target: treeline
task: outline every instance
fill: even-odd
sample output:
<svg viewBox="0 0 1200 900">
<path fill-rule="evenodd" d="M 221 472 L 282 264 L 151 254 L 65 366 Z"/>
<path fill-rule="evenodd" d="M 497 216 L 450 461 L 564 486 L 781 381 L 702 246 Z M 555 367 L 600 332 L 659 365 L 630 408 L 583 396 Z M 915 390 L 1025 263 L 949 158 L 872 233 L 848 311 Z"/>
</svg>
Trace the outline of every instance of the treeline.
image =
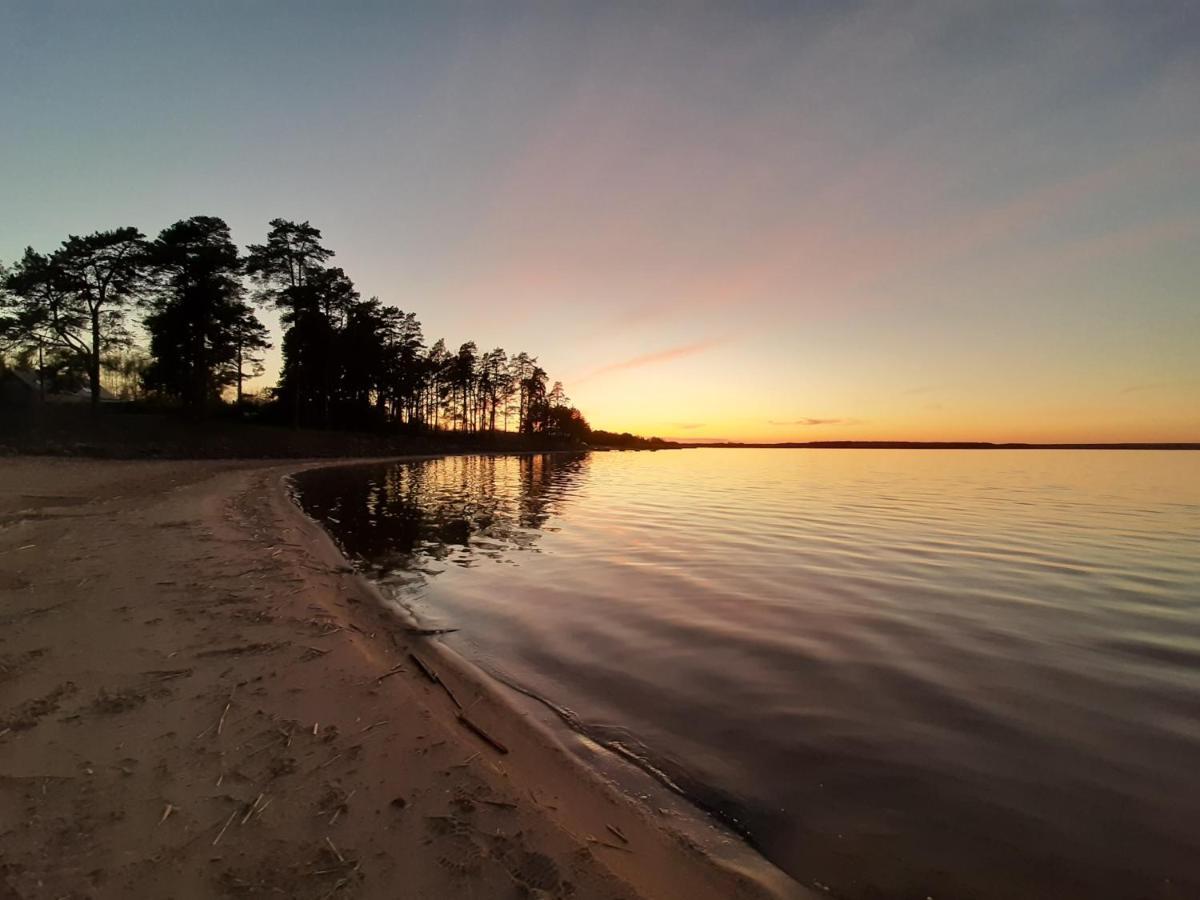
<svg viewBox="0 0 1200 900">
<path fill-rule="evenodd" d="M 27 367 L 77 375 L 90 386 L 93 405 L 100 401 L 101 369 L 114 353 L 136 344 L 135 331 L 141 327 L 146 358 L 136 374 L 147 395 L 200 415 L 229 399 L 242 405 L 246 380 L 260 375 L 269 334 L 255 311 L 264 307 L 278 311 L 283 331 L 280 379 L 269 395 L 276 416 L 299 426 L 356 429 L 386 426 L 415 431 L 514 431 L 585 441 L 592 435 L 584 416 L 569 403 L 560 382 L 551 383 L 536 358 L 523 351 L 511 356 L 499 347 L 482 353 L 472 340 L 451 351 L 441 339 L 428 346 L 416 315 L 360 295 L 349 276 L 335 265 L 318 229 L 307 223 L 272 219 L 265 241 L 240 252 L 221 218 L 197 216 L 171 224 L 152 240 L 131 226 L 66 239 L 58 249 L 42 254 L 30 248 L 10 267 L 0 269 L 0 351 Z"/>
</svg>

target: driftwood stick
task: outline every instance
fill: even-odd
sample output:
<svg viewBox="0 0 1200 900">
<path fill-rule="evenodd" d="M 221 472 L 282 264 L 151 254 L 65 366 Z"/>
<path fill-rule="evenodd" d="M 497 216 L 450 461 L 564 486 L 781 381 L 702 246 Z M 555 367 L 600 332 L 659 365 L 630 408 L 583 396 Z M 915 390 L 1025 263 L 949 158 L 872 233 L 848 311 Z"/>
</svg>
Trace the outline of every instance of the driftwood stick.
<svg viewBox="0 0 1200 900">
<path fill-rule="evenodd" d="M 421 671 L 432 683 L 437 684 L 441 682 L 438 676 L 429 666 L 413 653 L 408 654 Z"/>
<path fill-rule="evenodd" d="M 461 723 L 501 754 L 508 754 L 509 750 L 505 745 L 463 714 L 460 714 L 458 718 Z"/>
<path fill-rule="evenodd" d="M 477 751 L 468 758 L 464 762 L 453 765 L 451 768 L 464 768 L 469 766 L 471 762 L 478 758 L 481 754 Z"/>
<path fill-rule="evenodd" d="M 593 837 L 589 837 L 587 842 L 611 849 L 629 853 L 633 852 L 630 848 L 598 839 Z"/>
<path fill-rule="evenodd" d="M 615 826 L 610 824 L 606 824 L 606 829 L 618 838 L 625 844 L 629 844 L 629 839 L 622 833 L 620 829 Z"/>
<path fill-rule="evenodd" d="M 377 678 L 377 683 L 379 683 L 386 679 L 405 670 L 403 664 L 397 664 Z"/>
<path fill-rule="evenodd" d="M 345 864 L 346 860 L 336 847 L 328 836 L 324 839 L 340 863 Z"/>
<path fill-rule="evenodd" d="M 233 811 L 214 839 L 211 846 L 216 846 L 225 832 L 231 824 L 237 814 L 237 810 Z"/>
<path fill-rule="evenodd" d="M 245 825 L 257 809 L 260 802 L 262 801 L 264 795 L 261 791 L 260 793 L 245 814 L 241 820 L 240 825 Z"/>
<path fill-rule="evenodd" d="M 439 679 L 439 683 L 454 704 L 460 711 L 463 710 L 463 706 L 449 686 L 444 680 Z"/>
</svg>

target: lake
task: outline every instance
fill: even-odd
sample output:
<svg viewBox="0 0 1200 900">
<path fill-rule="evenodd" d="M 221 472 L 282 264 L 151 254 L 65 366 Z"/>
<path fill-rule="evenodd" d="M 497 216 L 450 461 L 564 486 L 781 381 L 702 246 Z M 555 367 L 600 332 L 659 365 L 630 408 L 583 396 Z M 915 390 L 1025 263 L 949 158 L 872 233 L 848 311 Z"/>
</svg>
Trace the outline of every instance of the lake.
<svg viewBox="0 0 1200 900">
<path fill-rule="evenodd" d="M 797 880 L 845 898 L 1188 898 L 1200 896 L 1200 453 L 1151 451 L 1010 451 L 703 449 L 660 452 L 478 456 L 312 470 L 295 477 L 305 511 L 325 524 L 354 563 L 426 624 L 461 629 L 443 639 L 482 668 L 558 706 L 580 732 L 638 762 L 732 827 Z"/>
</svg>

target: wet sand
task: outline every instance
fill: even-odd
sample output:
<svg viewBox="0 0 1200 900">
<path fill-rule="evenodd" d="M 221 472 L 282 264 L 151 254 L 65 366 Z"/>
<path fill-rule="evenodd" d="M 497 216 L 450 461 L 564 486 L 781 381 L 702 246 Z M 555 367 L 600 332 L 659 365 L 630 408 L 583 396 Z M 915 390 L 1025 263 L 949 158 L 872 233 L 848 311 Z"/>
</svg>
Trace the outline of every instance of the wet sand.
<svg viewBox="0 0 1200 900">
<path fill-rule="evenodd" d="M 718 863 L 667 813 L 629 798 L 582 765 L 533 714 L 429 637 L 409 633 L 377 603 L 372 588 L 348 568 L 329 538 L 289 502 L 281 480 L 297 463 L 88 461 L 13 457 L 0 460 L 0 897 L 403 897 L 750 898 L 810 895 L 766 863 L 733 847 Z"/>
</svg>

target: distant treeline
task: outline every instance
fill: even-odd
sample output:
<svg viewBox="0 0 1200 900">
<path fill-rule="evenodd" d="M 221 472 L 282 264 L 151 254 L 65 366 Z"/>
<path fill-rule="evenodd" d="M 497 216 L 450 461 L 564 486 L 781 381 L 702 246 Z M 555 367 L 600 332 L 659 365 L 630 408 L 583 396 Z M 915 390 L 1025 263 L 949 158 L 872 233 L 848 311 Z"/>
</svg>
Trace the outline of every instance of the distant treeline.
<svg viewBox="0 0 1200 900">
<path fill-rule="evenodd" d="M 218 217 L 196 216 L 169 225 L 152 241 L 132 226 L 67 238 L 58 249 L 44 254 L 29 248 L 11 267 L 0 266 L 0 356 L 57 382 L 90 385 L 92 404 L 100 403 L 102 369 L 122 375 L 139 396 L 201 415 L 230 399 L 242 406 L 245 380 L 261 375 L 268 334 L 255 307 L 277 310 L 283 328 L 282 365 L 277 385 L 267 395 L 270 415 L 298 426 L 360 430 L 384 427 L 405 431 L 508 432 L 637 447 L 652 443 L 634 436 L 593 433 L 582 413 L 571 405 L 560 382 L 551 383 L 536 357 L 497 348 L 482 353 L 472 340 L 451 351 L 441 339 L 427 346 L 418 317 L 372 297 L 363 299 L 344 270 L 331 264 L 334 253 L 323 245 L 321 231 L 307 223 L 272 219 L 265 241 L 240 252 L 226 223 Z M 138 325 L 144 334 L 140 352 L 130 353 Z"/>
<path fill-rule="evenodd" d="M 800 449 L 977 449 L 984 450 L 1007 449 L 1091 449 L 1168 450 L 1200 450 L 1200 443 L 1081 443 L 1047 444 L 1025 443 L 873 441 L 815 441 L 810 442 L 751 443 L 729 442 L 695 443 L 683 443 L 675 445 L 684 448 L 742 449 L 749 448 Z"/>
</svg>

